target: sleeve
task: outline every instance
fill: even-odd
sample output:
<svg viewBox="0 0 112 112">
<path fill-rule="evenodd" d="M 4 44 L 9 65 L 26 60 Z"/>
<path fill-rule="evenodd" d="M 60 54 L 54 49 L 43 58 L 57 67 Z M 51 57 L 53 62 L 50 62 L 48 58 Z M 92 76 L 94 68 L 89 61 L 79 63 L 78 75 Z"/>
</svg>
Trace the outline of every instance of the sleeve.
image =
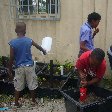
<svg viewBox="0 0 112 112">
<path fill-rule="evenodd" d="M 13 41 L 11 41 L 7 44 L 9 44 L 11 48 L 14 48 L 14 44 Z"/>
<path fill-rule="evenodd" d="M 104 60 L 100 67 L 98 69 L 96 73 L 96 77 L 100 79 L 102 79 L 105 73 L 106 69 L 106 61 Z"/>
<path fill-rule="evenodd" d="M 84 59 L 81 59 L 79 58 L 76 63 L 75 67 L 79 70 L 84 70 L 85 68 L 85 63 Z"/>
<path fill-rule="evenodd" d="M 29 40 L 31 43 L 31 47 L 33 45 L 33 41 L 30 37 Z"/>
<path fill-rule="evenodd" d="M 80 41 L 89 41 L 89 37 L 90 31 L 85 28 L 82 27 L 80 33 Z"/>
</svg>

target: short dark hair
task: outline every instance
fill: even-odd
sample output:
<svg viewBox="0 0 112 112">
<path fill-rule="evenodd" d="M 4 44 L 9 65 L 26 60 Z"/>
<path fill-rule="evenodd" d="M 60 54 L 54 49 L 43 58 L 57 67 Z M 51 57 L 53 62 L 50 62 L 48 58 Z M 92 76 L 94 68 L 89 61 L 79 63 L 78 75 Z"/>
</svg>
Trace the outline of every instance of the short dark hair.
<svg viewBox="0 0 112 112">
<path fill-rule="evenodd" d="M 92 52 L 90 56 L 93 58 L 97 59 L 99 62 L 102 62 L 105 56 L 105 52 L 101 49 L 99 48 L 95 48 Z"/>
<path fill-rule="evenodd" d="M 97 21 L 95 20 L 101 20 L 101 15 L 95 12 L 94 12 L 90 14 L 89 13 L 87 20 L 88 18 L 88 22 L 91 22 L 93 20 Z"/>
<path fill-rule="evenodd" d="M 25 35 L 26 33 L 26 24 L 23 22 L 17 22 L 16 24 L 16 28 L 15 31 L 18 35 L 19 33 Z"/>
</svg>

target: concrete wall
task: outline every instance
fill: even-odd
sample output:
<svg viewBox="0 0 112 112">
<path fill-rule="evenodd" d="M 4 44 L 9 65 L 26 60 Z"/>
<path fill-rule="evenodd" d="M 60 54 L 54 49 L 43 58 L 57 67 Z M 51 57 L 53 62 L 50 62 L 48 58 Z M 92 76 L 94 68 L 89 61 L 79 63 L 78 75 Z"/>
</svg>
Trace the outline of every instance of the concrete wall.
<svg viewBox="0 0 112 112">
<path fill-rule="evenodd" d="M 51 53 L 46 56 L 42 56 L 39 51 L 35 48 L 32 48 L 32 51 L 33 57 L 37 57 L 39 61 L 48 61 L 51 59 L 56 59 L 60 61 L 60 62 L 64 62 L 67 59 L 77 59 L 77 55 L 79 50 L 79 32 L 81 24 L 86 21 L 87 17 L 88 14 L 94 11 L 95 11 L 101 14 L 102 18 L 102 19 L 99 26 L 100 30 L 99 34 L 95 37 L 95 47 L 99 47 L 107 51 L 108 47 L 112 44 L 112 38 L 111 40 L 112 33 L 111 28 L 112 30 L 111 20 L 112 22 L 111 14 L 112 16 L 112 0 L 61 0 L 61 17 L 60 21 L 42 21 L 24 20 L 27 25 L 27 36 L 30 37 L 39 44 L 41 44 L 41 41 L 43 37 L 47 36 L 51 36 L 53 39 L 53 44 Z M 0 49 L 0 55 L 7 55 L 9 54 L 9 50 L 8 41 L 16 37 L 16 35 L 14 31 L 15 27 L 15 22 L 17 21 L 10 18 L 9 10 L 9 6 L 8 1 L 10 0 L 0 0 Z"/>
</svg>

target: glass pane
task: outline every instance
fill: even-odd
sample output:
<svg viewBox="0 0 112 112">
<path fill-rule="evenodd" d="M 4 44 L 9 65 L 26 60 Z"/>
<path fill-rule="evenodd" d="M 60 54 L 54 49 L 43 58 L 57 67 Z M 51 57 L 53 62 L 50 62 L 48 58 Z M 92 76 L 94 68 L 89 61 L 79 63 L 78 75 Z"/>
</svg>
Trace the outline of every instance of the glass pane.
<svg viewBox="0 0 112 112">
<path fill-rule="evenodd" d="M 46 0 L 38 0 L 39 7 L 38 5 L 39 9 L 38 8 L 39 13 L 44 13 L 42 12 L 46 13 L 47 11 L 46 4 Z"/>
<path fill-rule="evenodd" d="M 48 13 L 53 14 L 58 13 L 58 0 L 18 0 L 18 5 L 19 3 L 18 9 L 20 14 L 26 14 L 24 15 L 31 14 L 37 13 L 38 10 L 38 13 Z"/>
<path fill-rule="evenodd" d="M 39 13 L 45 12 L 48 13 L 55 14 L 55 0 L 39 0 Z"/>
<path fill-rule="evenodd" d="M 32 0 L 33 10 L 34 8 L 33 12 L 36 13 L 37 13 L 38 7 L 38 3 L 37 5 L 38 0 Z"/>
<path fill-rule="evenodd" d="M 55 0 L 46 0 L 47 13 L 55 14 Z"/>
<path fill-rule="evenodd" d="M 19 0 L 20 10 L 19 8 L 20 13 L 29 14 L 29 13 L 32 14 L 34 9 L 33 4 L 33 0 Z"/>
<path fill-rule="evenodd" d="M 14 16 L 15 18 L 24 19 L 22 18 L 26 19 L 30 18 L 30 19 L 34 18 L 32 19 L 41 19 L 40 15 L 37 15 L 43 13 L 53 14 L 52 18 L 53 17 L 55 17 L 54 13 L 55 14 L 58 15 L 59 7 L 59 0 L 10 0 L 10 8 L 11 6 L 10 10 L 11 16 L 12 17 Z M 47 18 L 45 19 L 49 19 L 52 20 L 51 16 L 46 16 Z M 43 21 L 43 18 L 42 19 Z M 54 21 L 54 18 L 53 19 Z"/>
<path fill-rule="evenodd" d="M 46 0 L 46 12 L 49 13 L 50 11 L 50 0 Z"/>
<path fill-rule="evenodd" d="M 58 0 L 57 0 L 57 15 L 58 13 L 59 4 L 58 3 L 59 3 Z"/>
<path fill-rule="evenodd" d="M 51 5 L 51 14 L 55 14 L 55 5 Z"/>
<path fill-rule="evenodd" d="M 51 0 L 51 4 L 55 4 L 55 0 Z"/>
</svg>

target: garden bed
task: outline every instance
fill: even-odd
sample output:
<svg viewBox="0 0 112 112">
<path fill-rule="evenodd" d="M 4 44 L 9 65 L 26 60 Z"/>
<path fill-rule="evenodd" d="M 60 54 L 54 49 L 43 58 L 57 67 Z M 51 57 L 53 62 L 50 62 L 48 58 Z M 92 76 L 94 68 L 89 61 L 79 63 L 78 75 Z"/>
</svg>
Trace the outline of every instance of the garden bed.
<svg viewBox="0 0 112 112">
<path fill-rule="evenodd" d="M 37 73 L 37 71 L 36 72 L 36 73 L 38 77 L 38 97 L 41 96 L 41 97 L 43 96 L 53 98 L 58 98 L 62 97 L 61 92 L 60 94 L 60 89 L 63 85 L 67 79 L 70 74 L 72 74 L 73 70 L 74 67 L 69 65 L 69 68 L 67 64 L 65 65 L 63 65 L 63 75 L 61 75 L 61 67 L 62 65 L 57 64 L 53 64 L 53 60 L 50 60 L 50 63 L 44 64 L 46 63 L 38 63 L 37 61 L 36 66 L 37 67 L 35 68 L 39 68 Z M 38 69 L 35 69 L 36 71 Z M 40 91 L 42 92 L 39 92 Z"/>
<path fill-rule="evenodd" d="M 110 111 L 108 112 L 112 112 L 112 92 L 108 90 L 98 87 L 96 87 L 91 89 L 90 88 L 88 95 L 88 99 L 84 102 L 79 102 L 81 101 L 79 99 L 80 95 L 79 91 L 74 91 L 74 89 L 63 91 L 60 92 L 63 94 L 63 95 L 65 99 L 65 102 L 66 112 L 107 112 L 108 109 Z"/>
<path fill-rule="evenodd" d="M 37 79 L 38 83 L 37 93 L 37 97 L 44 97 L 57 98 L 61 98 L 62 96 L 60 92 L 60 88 L 63 86 L 67 79 L 69 75 L 73 74 L 74 75 L 73 67 L 69 67 L 71 68 L 68 72 L 68 70 L 65 72 L 66 71 L 62 72 L 66 74 L 60 75 L 60 65 L 54 64 L 50 62 L 50 64 L 48 63 L 43 63 L 39 62 L 35 64 L 37 65 L 36 66 L 35 71 L 38 77 Z M 1 94 L 14 95 L 14 84 L 9 82 L 6 79 L 4 83 L 4 81 L 0 81 L 0 92 Z M 75 84 L 77 82 L 76 80 L 71 78 L 71 80 L 69 82 L 68 86 Z M 28 92 L 28 90 L 26 87 L 23 92 L 20 93 L 23 94 Z"/>
<path fill-rule="evenodd" d="M 60 76 L 61 74 L 61 67 L 63 67 L 63 75 L 66 76 L 74 69 L 74 66 L 70 63 L 72 62 L 69 62 L 65 61 L 67 62 L 63 65 L 58 62 L 57 61 L 55 65 L 53 62 L 53 60 L 50 60 L 50 63 L 46 63 L 36 62 L 36 67 L 35 68 L 36 74 L 39 76 L 45 75 L 49 76 L 47 75 Z"/>
<path fill-rule="evenodd" d="M 78 81 L 77 77 L 72 78 L 74 77 L 67 78 L 69 77 L 57 77 L 59 78 L 55 77 L 55 78 L 51 80 L 51 78 L 50 77 L 46 77 L 48 78 L 46 81 L 45 77 L 43 78 L 44 77 L 40 77 L 42 78 L 40 82 L 39 81 L 39 85 L 38 90 L 42 92 L 36 92 L 38 93 L 38 97 L 43 95 L 43 98 L 45 96 L 46 97 L 57 98 L 61 98 L 62 96 L 60 92 L 60 89 L 66 90 L 67 88 L 67 90 L 73 88 L 77 88 L 77 85 Z M 73 75 L 73 73 L 72 73 L 68 75 Z"/>
</svg>

